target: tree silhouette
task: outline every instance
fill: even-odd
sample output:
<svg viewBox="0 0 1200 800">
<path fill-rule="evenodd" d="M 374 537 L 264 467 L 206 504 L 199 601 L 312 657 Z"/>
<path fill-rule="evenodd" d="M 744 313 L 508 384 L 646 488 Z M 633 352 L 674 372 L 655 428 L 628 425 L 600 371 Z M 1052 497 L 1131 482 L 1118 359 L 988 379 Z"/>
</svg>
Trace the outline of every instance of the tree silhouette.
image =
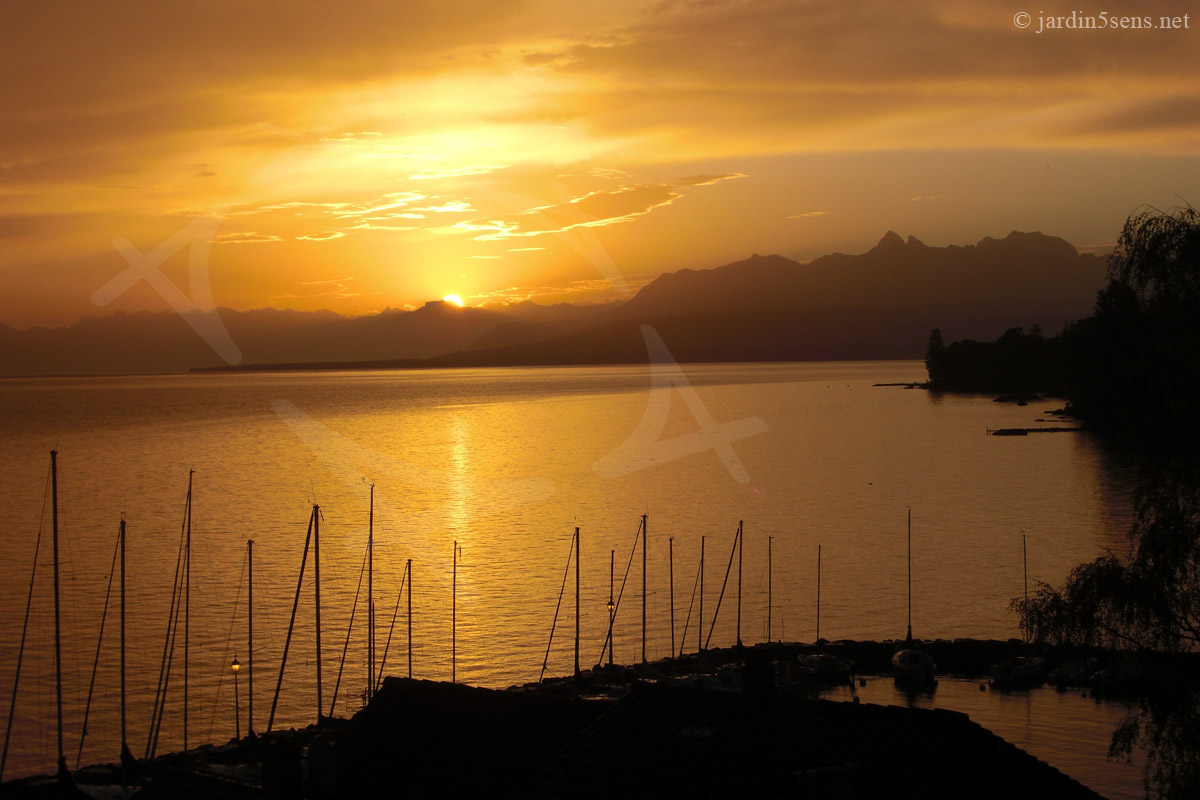
<svg viewBox="0 0 1200 800">
<path fill-rule="evenodd" d="M 1128 757 L 1136 743 L 1142 746 L 1147 756 L 1145 783 L 1157 798 L 1179 798 L 1200 796 L 1200 696 L 1194 678 L 1195 654 L 1200 645 L 1200 482 L 1191 466 L 1177 466 L 1166 473 L 1157 470 L 1144 476 L 1135 497 L 1136 521 L 1130 532 L 1131 552 L 1127 560 L 1109 554 L 1074 569 L 1060 589 L 1042 583 L 1031 599 L 1012 601 L 1023 626 L 1036 640 L 1074 647 L 1103 646 L 1134 651 L 1159 667 L 1159 679 L 1145 687 L 1135 708 L 1113 733 L 1109 756 Z"/>
<path fill-rule="evenodd" d="M 927 347 L 926 353 L 925 364 L 928 372 L 935 369 L 935 366 L 943 354 L 945 346 L 940 328 L 934 328 L 931 332 Z"/>
<path fill-rule="evenodd" d="M 1130 532 L 1130 554 L 1124 559 L 1111 553 L 1075 568 L 1060 588 L 1041 583 L 1031 599 L 1012 601 L 1023 626 L 1038 639 L 1075 647 L 1105 646 L 1140 654 L 1144 663 L 1176 665 L 1174 674 L 1140 696 L 1138 706 L 1114 733 L 1109 755 L 1128 756 L 1136 743 L 1147 750 L 1146 791 L 1163 798 L 1200 796 L 1200 695 L 1192 674 L 1200 640 L 1200 427 L 1194 411 L 1200 396 L 1200 214 L 1189 207 L 1168 212 L 1148 211 L 1128 219 L 1109 263 L 1109 283 L 1098 295 L 1094 317 L 1069 327 L 1061 336 L 1067 392 L 1077 412 L 1113 440 L 1132 447 L 1140 457 L 1142 474 L 1134 500 L 1136 521 Z"/>
<path fill-rule="evenodd" d="M 1073 569 L 1061 589 L 1042 584 L 1028 601 L 1019 598 L 1012 603 L 1023 624 L 1037 639 L 1078 647 L 1100 646 L 1138 651 L 1190 652 L 1200 648 L 1200 482 L 1192 469 L 1178 466 L 1171 474 L 1156 470 L 1143 478 L 1135 497 L 1136 522 L 1130 532 L 1131 552 L 1126 560 L 1110 553 Z"/>
<path fill-rule="evenodd" d="M 1200 213 L 1189 206 L 1165 212 L 1148 210 L 1127 220 L 1109 263 L 1109 278 L 1133 289 L 1139 300 L 1149 309 L 1160 306 L 1182 306 L 1195 308 L 1200 299 Z"/>
<path fill-rule="evenodd" d="M 1180 457 L 1195 453 L 1200 442 L 1200 422 L 1193 411 L 1200 396 L 1200 248 L 1200 214 L 1190 207 L 1166 212 L 1147 212 L 1129 218 L 1109 261 L 1109 283 L 1098 295 L 1094 317 L 1071 327 L 1063 336 L 1067 392 L 1078 414 L 1128 448 Z"/>
</svg>

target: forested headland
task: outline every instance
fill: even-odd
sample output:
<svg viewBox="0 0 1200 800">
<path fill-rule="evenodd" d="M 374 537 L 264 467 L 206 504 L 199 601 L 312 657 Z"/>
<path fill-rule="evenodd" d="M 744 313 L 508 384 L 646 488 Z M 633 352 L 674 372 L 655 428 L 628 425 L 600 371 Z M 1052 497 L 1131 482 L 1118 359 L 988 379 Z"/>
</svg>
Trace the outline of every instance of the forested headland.
<svg viewBox="0 0 1200 800">
<path fill-rule="evenodd" d="M 1147 211 L 1128 219 L 1108 264 L 1108 283 L 1098 294 L 1093 315 L 1069 324 L 1054 337 L 1045 337 L 1039 329 L 1012 328 L 992 343 L 967 340 L 944 344 L 939 330 L 932 331 L 925 360 L 932 390 L 997 393 L 1039 392 L 1067 398 L 1073 414 L 1117 445 L 1156 454 L 1191 458 L 1200 448 L 1200 418 L 1194 413 L 1200 397 L 1200 213 L 1190 207 L 1169 212 Z"/>
</svg>

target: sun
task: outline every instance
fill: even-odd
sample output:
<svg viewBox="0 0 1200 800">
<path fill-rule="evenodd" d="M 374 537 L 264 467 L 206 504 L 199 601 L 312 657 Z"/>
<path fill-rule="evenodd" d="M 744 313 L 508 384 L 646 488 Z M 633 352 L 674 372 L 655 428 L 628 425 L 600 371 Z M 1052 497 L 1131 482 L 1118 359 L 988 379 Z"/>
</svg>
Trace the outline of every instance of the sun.
<svg viewBox="0 0 1200 800">
<path fill-rule="evenodd" d="M 443 301 L 457 306 L 461 308 L 465 305 L 463 301 L 458 295 L 452 294 L 448 294 L 443 297 Z"/>
</svg>

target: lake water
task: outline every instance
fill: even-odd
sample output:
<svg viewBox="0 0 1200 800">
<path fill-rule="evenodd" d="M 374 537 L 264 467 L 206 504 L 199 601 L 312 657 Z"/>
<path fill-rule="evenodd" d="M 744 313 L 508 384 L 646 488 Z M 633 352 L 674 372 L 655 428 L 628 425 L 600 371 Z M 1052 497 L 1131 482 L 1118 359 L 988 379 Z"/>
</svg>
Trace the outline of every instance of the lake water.
<svg viewBox="0 0 1200 800">
<path fill-rule="evenodd" d="M 871 384 L 923 379 L 918 362 L 648 366 L 537 369 L 200 375 L 1 381 L 0 550 L 0 712 L 7 709 L 35 543 L 44 534 L 12 750 L 5 777 L 52 768 L 55 748 L 48 506 L 44 506 L 50 449 L 58 449 L 68 762 L 73 765 L 119 518 L 128 520 L 130 749 L 143 753 L 160 669 L 189 471 L 194 469 L 189 745 L 226 739 L 234 733 L 233 656 L 246 665 L 245 541 L 255 540 L 255 729 L 266 729 L 312 504 L 320 504 L 324 701 L 330 704 L 366 544 L 369 484 L 376 484 L 374 576 L 380 654 L 384 648 L 406 560 L 413 559 L 413 677 L 451 678 L 452 553 L 457 540 L 457 680 L 498 688 L 539 678 L 575 526 L 582 540 L 581 659 L 585 667 L 598 661 L 607 629 L 610 553 L 620 582 L 642 514 L 648 514 L 647 657 L 663 657 L 672 651 L 668 537 L 673 539 L 676 649 L 693 594 L 702 536 L 706 542 L 704 637 L 718 599 L 739 521 L 744 521 L 742 639 L 766 638 L 770 536 L 773 638 L 808 640 L 815 638 L 817 549 L 822 551 L 821 635 L 827 639 L 903 637 L 906 619 L 906 512 L 912 510 L 913 632 L 921 638 L 1017 636 L 1009 601 L 1023 592 L 1021 534 L 1027 535 L 1029 579 L 1059 582 L 1073 566 L 1109 550 L 1125 554 L 1130 517 L 1128 478 L 1085 433 L 989 437 L 988 428 L 1031 426 L 1060 400 L 1026 407 Z M 276 728 L 310 723 L 317 713 L 311 557 L 275 722 Z M 116 606 L 108 620 L 83 763 L 111 759 L 116 750 Z M 641 552 L 637 552 L 616 622 L 616 661 L 641 657 Z M 367 683 L 366 632 L 355 623 L 337 701 L 337 714 L 353 713 Z M 572 669 L 573 581 L 569 582 L 548 664 L 550 675 Z M 158 751 L 182 745 L 180 640 Z M 736 562 L 710 643 L 728 645 L 736 637 Z M 402 604 L 385 671 L 407 673 Z M 246 725 L 246 669 L 239 676 L 242 725 Z M 685 647 L 696 649 L 694 609 Z"/>
</svg>

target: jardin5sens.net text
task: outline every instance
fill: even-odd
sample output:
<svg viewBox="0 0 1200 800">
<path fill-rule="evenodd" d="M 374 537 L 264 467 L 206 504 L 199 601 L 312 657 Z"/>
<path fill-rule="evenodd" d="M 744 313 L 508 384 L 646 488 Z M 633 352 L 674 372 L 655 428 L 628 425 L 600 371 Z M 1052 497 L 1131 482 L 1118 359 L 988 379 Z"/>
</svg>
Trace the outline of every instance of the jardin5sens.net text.
<svg viewBox="0 0 1200 800">
<path fill-rule="evenodd" d="M 1114 14 L 1106 11 L 1090 14 L 1074 11 L 1067 15 L 1045 15 L 1040 11 L 1036 17 L 1026 12 L 1022 11 L 1014 14 L 1013 21 L 1014 26 L 1020 29 L 1033 29 L 1038 35 L 1046 31 L 1070 30 L 1169 30 L 1190 29 L 1190 14 L 1172 16 L 1130 16 Z"/>
</svg>

